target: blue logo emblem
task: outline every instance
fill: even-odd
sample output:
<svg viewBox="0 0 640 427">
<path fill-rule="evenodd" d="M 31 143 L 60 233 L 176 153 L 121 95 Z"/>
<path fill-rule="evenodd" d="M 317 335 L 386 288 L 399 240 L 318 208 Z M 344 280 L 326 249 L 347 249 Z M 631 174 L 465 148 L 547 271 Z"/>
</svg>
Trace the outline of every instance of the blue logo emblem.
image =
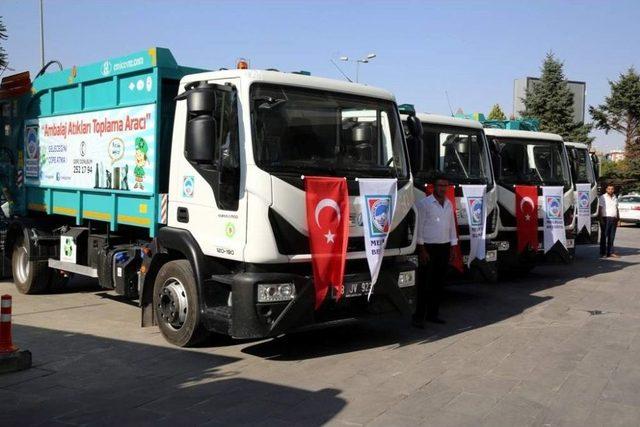
<svg viewBox="0 0 640 427">
<path fill-rule="evenodd" d="M 471 222 L 470 226 L 477 226 L 482 225 L 483 221 L 483 197 L 467 197 L 468 203 L 468 207 L 470 214 Z"/>
<path fill-rule="evenodd" d="M 560 196 L 554 196 L 546 196 L 546 214 L 548 219 L 562 219 L 562 213 Z"/>
<path fill-rule="evenodd" d="M 195 185 L 193 176 L 184 176 L 183 179 L 183 190 L 182 192 L 184 197 L 190 198 L 193 197 L 194 191 L 194 187 Z"/>
<path fill-rule="evenodd" d="M 27 138 L 27 154 L 29 159 L 34 159 L 37 157 L 38 149 L 37 136 L 35 128 L 28 128 L 27 133 L 28 131 Z"/>
<path fill-rule="evenodd" d="M 383 237 L 390 231 L 390 223 L 392 208 L 391 197 L 386 195 L 365 196 L 368 212 L 367 210 L 368 224 L 371 237 Z"/>
<path fill-rule="evenodd" d="M 579 194 L 579 206 L 582 208 L 587 208 L 589 205 L 589 193 L 586 191 L 580 191 Z"/>
</svg>

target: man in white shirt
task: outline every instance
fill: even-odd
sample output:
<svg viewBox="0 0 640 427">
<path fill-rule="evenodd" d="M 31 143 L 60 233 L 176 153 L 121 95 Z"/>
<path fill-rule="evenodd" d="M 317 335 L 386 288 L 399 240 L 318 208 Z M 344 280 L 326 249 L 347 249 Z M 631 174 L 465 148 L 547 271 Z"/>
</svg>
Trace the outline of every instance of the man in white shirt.
<svg viewBox="0 0 640 427">
<path fill-rule="evenodd" d="M 619 256 L 613 252 L 615 236 L 618 222 L 619 222 L 618 200 L 615 194 L 615 189 L 613 185 L 608 185 L 606 188 L 606 193 L 601 195 L 599 199 L 599 214 L 601 235 L 600 240 L 600 257 L 611 257 L 618 258 Z"/>
<path fill-rule="evenodd" d="M 458 244 L 457 231 L 455 225 L 454 208 L 446 196 L 449 183 L 445 176 L 435 177 L 433 194 L 417 202 L 416 207 L 418 211 L 417 240 L 417 250 L 419 257 L 417 300 L 416 311 L 412 320 L 412 326 L 424 329 L 424 318 L 435 323 L 445 323 L 438 316 L 441 293 L 448 267 L 454 255 L 453 247 Z"/>
</svg>

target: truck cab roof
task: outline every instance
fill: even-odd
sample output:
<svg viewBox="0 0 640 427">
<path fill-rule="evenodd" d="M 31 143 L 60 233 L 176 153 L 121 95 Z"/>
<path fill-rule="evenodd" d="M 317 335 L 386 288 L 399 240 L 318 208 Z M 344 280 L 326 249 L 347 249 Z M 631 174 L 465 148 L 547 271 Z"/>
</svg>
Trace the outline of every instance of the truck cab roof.
<svg viewBox="0 0 640 427">
<path fill-rule="evenodd" d="M 416 116 L 421 122 L 430 124 L 439 125 L 453 126 L 458 127 L 469 128 L 482 129 L 482 125 L 477 121 L 471 120 L 452 117 L 450 116 L 426 113 L 417 113 Z"/>
<path fill-rule="evenodd" d="M 560 135 L 550 133 L 519 130 L 509 130 L 493 128 L 484 128 L 486 136 L 493 136 L 507 138 L 527 139 L 544 140 L 564 142 Z"/>
<path fill-rule="evenodd" d="M 568 146 L 580 149 L 589 150 L 588 144 L 576 142 L 565 141 L 565 145 Z"/>
<path fill-rule="evenodd" d="M 482 129 L 482 125 L 478 121 L 466 119 L 457 118 L 449 116 L 436 114 L 426 113 L 417 113 L 416 116 L 422 123 L 435 125 L 452 126 L 456 127 L 467 128 Z M 407 114 L 401 114 L 402 120 L 406 120 L 408 116 Z"/>
<path fill-rule="evenodd" d="M 234 69 L 232 70 L 221 70 L 187 75 L 181 81 L 182 88 L 187 84 L 196 81 L 226 79 L 237 78 L 243 80 L 249 85 L 255 82 L 302 87 L 327 91 L 331 91 L 355 95 L 387 100 L 395 102 L 395 97 L 389 92 L 385 90 L 361 84 L 320 77 L 275 71 L 247 69 L 249 70 Z"/>
</svg>

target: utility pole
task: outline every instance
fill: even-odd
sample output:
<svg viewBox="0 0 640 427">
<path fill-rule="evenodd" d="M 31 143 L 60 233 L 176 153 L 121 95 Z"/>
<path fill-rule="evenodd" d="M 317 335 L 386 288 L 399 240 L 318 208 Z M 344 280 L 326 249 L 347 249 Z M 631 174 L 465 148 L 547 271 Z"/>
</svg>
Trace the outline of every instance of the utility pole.
<svg viewBox="0 0 640 427">
<path fill-rule="evenodd" d="M 43 6 L 43 0 L 40 0 L 40 39 L 41 61 L 41 67 L 44 68 L 45 63 L 44 42 L 44 27 Z"/>
</svg>

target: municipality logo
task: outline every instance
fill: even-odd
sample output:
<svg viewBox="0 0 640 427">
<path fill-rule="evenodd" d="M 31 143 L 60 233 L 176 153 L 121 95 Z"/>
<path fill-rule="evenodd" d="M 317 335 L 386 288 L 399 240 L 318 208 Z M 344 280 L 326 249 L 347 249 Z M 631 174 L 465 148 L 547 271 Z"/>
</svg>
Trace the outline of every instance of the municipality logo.
<svg viewBox="0 0 640 427">
<path fill-rule="evenodd" d="M 189 198 L 193 197 L 194 191 L 194 187 L 195 185 L 193 176 L 184 176 L 183 179 L 183 197 L 187 197 Z"/>
<path fill-rule="evenodd" d="M 554 196 L 546 196 L 546 215 L 548 219 L 562 219 L 561 205 L 560 196 Z"/>
<path fill-rule="evenodd" d="M 27 132 L 27 154 L 29 159 L 36 159 L 38 151 L 37 136 L 35 128 L 28 128 Z"/>
<path fill-rule="evenodd" d="M 112 71 L 112 66 L 111 62 L 107 60 L 102 65 L 102 69 L 101 71 L 104 76 L 108 76 Z"/>
<path fill-rule="evenodd" d="M 469 212 L 471 213 L 470 217 L 472 226 L 477 226 L 482 225 L 483 221 L 483 197 L 468 197 L 468 204 Z"/>
<path fill-rule="evenodd" d="M 584 191 L 580 191 L 579 194 L 579 206 L 584 209 L 585 208 L 587 208 L 589 204 L 589 196 L 588 192 Z"/>
<path fill-rule="evenodd" d="M 366 196 L 366 200 L 368 212 L 368 224 L 371 237 L 377 237 L 384 236 L 388 233 L 390 228 L 391 204 L 391 196 Z"/>
</svg>

